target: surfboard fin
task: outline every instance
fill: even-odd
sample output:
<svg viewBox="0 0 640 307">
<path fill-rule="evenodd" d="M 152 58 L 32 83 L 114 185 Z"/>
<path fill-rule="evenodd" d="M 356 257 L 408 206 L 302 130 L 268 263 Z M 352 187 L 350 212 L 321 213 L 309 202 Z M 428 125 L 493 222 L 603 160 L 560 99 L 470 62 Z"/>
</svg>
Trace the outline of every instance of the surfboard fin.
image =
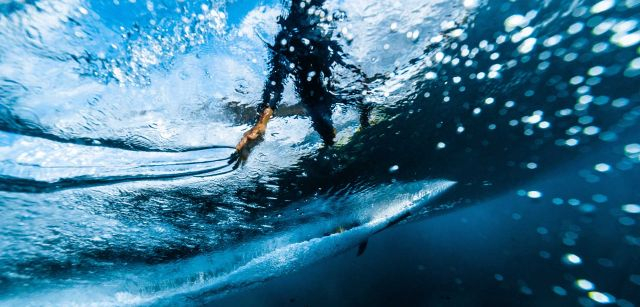
<svg viewBox="0 0 640 307">
<path fill-rule="evenodd" d="M 365 251 L 367 247 L 368 243 L 368 240 L 364 240 L 366 241 L 363 241 L 359 244 L 358 249 L 357 256 L 361 256 Z"/>
</svg>

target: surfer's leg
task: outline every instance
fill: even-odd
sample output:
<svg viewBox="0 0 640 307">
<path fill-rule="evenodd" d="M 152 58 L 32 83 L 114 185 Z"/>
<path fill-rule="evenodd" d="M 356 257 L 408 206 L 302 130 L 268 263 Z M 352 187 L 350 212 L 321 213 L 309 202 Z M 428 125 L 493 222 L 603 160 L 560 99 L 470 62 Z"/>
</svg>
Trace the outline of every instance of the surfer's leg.
<svg viewBox="0 0 640 307">
<path fill-rule="evenodd" d="M 365 128 L 370 126 L 370 122 L 369 121 L 372 109 L 374 109 L 370 106 L 366 105 L 360 105 L 359 107 L 360 113 L 360 117 L 359 119 L 361 128 Z"/>
<path fill-rule="evenodd" d="M 308 105 L 307 108 L 313 122 L 313 126 L 315 130 L 319 133 L 323 140 L 326 145 L 330 146 L 334 144 L 334 140 L 336 133 L 332 123 L 331 114 L 332 116 L 331 108 L 331 104 L 328 100 L 327 102 L 316 103 L 312 105 Z"/>
<path fill-rule="evenodd" d="M 306 74 L 301 73 L 296 80 L 299 95 L 312 120 L 313 127 L 320 135 L 326 145 L 330 146 L 334 144 L 334 139 L 336 134 L 331 117 L 332 113 L 331 108 L 334 101 L 334 97 L 326 89 L 320 78 L 317 77 L 310 80 L 301 79 L 306 78 Z M 313 59 L 308 59 L 307 63 L 313 63 Z M 309 68 L 303 71 L 311 71 L 312 68 Z"/>
</svg>

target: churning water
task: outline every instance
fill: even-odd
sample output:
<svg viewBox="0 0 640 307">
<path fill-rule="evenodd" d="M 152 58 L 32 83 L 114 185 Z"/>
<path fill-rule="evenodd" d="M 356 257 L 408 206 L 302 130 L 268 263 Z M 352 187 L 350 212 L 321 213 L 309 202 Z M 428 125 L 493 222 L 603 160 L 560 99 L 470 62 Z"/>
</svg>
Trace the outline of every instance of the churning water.
<svg viewBox="0 0 640 307">
<path fill-rule="evenodd" d="M 278 18 L 288 15 L 290 1 L 0 0 L 0 305 L 173 305 L 177 304 L 424 305 L 640 305 L 640 194 L 638 189 L 640 154 L 640 0 L 567 1 L 465 0 L 328 0 L 320 7 L 309 5 L 306 13 L 319 17 L 322 34 L 342 47 L 347 63 L 360 68 L 366 77 L 365 85 L 345 66 L 332 65 L 332 93 L 338 101 L 333 110 L 337 145 L 325 147 L 299 100 L 293 79 L 286 84 L 283 98 L 264 138 L 242 167 L 227 163 L 242 133 L 252 125 L 269 69 L 270 48 L 280 28 Z M 360 127 L 355 98 L 373 106 L 370 127 Z M 375 245 L 355 259 L 356 247 L 384 229 Z M 377 267 L 361 273 L 345 264 L 354 260 Z M 391 278 L 393 285 L 371 287 L 371 281 Z M 283 302 L 263 291 L 288 291 Z M 344 279 L 340 273 L 363 275 L 355 284 Z M 301 289 L 306 282 L 314 284 L 315 296 Z M 340 285 L 347 290 L 327 290 L 321 283 Z M 395 254 L 384 247 L 412 246 Z M 288 273 L 284 279 L 263 282 Z M 357 293 L 358 301 L 344 293 Z"/>
</svg>

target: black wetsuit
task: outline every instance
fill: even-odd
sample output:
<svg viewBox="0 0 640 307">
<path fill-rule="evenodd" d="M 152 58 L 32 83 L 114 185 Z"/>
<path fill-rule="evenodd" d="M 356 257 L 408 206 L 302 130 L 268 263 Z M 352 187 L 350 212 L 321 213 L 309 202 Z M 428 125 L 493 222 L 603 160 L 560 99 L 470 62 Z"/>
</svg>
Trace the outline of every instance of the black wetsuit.
<svg viewBox="0 0 640 307">
<path fill-rule="evenodd" d="M 324 0 L 293 0 L 289 14 L 286 18 L 280 18 L 279 23 L 282 29 L 276 36 L 274 45 L 270 47 L 271 54 L 270 73 L 266 81 L 259 113 L 267 107 L 275 110 L 281 98 L 284 87 L 284 81 L 289 75 L 293 76 L 294 84 L 300 98 L 312 119 L 314 129 L 319 133 L 326 144 L 331 145 L 335 134 L 331 118 L 331 108 L 336 99 L 330 90 L 332 73 L 331 66 L 335 64 L 339 64 L 352 71 L 362 75 L 361 71 L 354 66 L 344 61 L 342 49 L 338 43 L 331 39 L 331 33 L 327 30 L 330 20 L 327 12 L 321 8 Z"/>
</svg>

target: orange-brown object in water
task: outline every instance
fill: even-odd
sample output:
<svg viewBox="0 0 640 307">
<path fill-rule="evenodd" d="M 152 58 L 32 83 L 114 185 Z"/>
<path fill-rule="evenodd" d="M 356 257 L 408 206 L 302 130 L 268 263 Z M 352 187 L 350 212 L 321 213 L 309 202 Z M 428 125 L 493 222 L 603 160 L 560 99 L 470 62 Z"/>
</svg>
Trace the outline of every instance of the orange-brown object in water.
<svg viewBox="0 0 640 307">
<path fill-rule="evenodd" d="M 273 115 L 273 109 L 267 106 L 262 112 L 257 122 L 249 131 L 245 132 L 243 136 L 239 142 L 236 146 L 236 152 L 238 153 L 241 160 L 246 160 L 252 148 L 262 141 L 264 135 L 266 131 L 267 124 Z"/>
</svg>

